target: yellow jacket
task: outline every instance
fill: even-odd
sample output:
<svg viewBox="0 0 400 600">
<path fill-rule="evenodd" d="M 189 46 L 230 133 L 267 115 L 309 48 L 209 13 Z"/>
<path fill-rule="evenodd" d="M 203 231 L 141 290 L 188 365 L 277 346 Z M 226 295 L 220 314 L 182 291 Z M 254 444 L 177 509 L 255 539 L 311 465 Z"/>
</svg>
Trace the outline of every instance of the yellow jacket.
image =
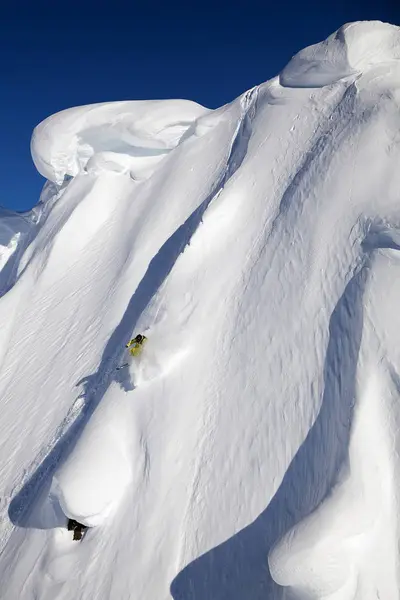
<svg viewBox="0 0 400 600">
<path fill-rule="evenodd" d="M 138 342 L 136 338 L 131 339 L 126 345 L 128 349 L 130 354 L 134 357 L 136 357 L 140 355 L 143 349 L 143 347 L 147 339 L 145 336 L 142 336 L 142 341 Z"/>
</svg>

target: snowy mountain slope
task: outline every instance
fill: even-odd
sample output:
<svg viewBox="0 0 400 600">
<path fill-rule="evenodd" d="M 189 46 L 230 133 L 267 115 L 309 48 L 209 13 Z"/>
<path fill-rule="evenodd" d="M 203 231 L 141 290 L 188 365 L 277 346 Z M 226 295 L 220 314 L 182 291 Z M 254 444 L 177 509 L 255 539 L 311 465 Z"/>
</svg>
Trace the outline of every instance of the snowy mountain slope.
<svg viewBox="0 0 400 600">
<path fill-rule="evenodd" d="M 49 181 L 34 219 L 0 221 L 3 266 L 0 277 L 10 269 L 0 302 L 1 503 L 0 556 L 2 598 L 232 600 L 300 598 L 363 599 L 398 597 L 398 450 L 400 357 L 397 349 L 400 233 L 399 172 L 400 28 L 372 21 L 347 25 L 324 42 L 300 52 L 278 76 L 214 112 L 184 101 L 114 103 L 72 109 L 49 118 L 33 132 L 32 153 L 36 166 Z M 125 361 L 124 344 L 139 331 L 150 339 L 139 362 L 118 372 L 115 367 Z M 92 526 L 82 542 L 72 542 L 65 515 Z"/>
</svg>

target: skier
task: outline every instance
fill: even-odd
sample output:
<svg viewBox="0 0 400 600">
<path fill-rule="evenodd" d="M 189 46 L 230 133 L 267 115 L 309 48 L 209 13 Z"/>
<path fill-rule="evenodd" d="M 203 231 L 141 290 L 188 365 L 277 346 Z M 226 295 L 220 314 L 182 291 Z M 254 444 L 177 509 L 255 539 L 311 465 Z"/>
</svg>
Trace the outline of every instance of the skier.
<svg viewBox="0 0 400 600">
<path fill-rule="evenodd" d="M 126 345 L 131 356 L 135 357 L 140 356 L 141 352 L 142 352 L 143 346 L 147 340 L 146 336 L 142 335 L 143 334 L 138 334 L 135 338 L 131 339 Z"/>
<path fill-rule="evenodd" d="M 141 354 L 144 345 L 147 340 L 146 336 L 142 335 L 143 334 L 138 334 L 135 338 L 131 339 L 125 346 L 128 350 L 129 354 L 134 358 L 138 358 Z M 129 366 L 129 361 L 115 368 L 119 370 Z"/>
</svg>

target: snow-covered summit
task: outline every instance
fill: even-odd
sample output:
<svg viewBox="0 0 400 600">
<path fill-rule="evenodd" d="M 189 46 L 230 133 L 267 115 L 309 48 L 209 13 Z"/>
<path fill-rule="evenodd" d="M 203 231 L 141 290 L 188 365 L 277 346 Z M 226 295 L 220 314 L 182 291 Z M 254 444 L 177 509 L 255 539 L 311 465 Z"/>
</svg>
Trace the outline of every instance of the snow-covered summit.
<svg viewBox="0 0 400 600">
<path fill-rule="evenodd" d="M 189 101 L 115 102 L 71 109 L 50 117 L 34 130 L 31 153 L 38 169 L 48 180 L 35 213 L 23 215 L 0 214 L 0 424 L 0 576 L 3 600 L 89 600 L 276 600 L 310 598 L 325 600 L 372 600 L 398 597 L 399 431 L 400 352 L 397 333 L 400 329 L 400 144 L 400 29 L 380 22 L 347 24 L 325 41 L 299 52 L 279 75 L 213 112 Z M 149 338 L 140 360 L 127 358 L 125 343 L 139 331 Z M 90 527 L 82 542 L 75 542 L 66 527 L 68 517 Z"/>
<path fill-rule="evenodd" d="M 349 23 L 343 26 L 323 42 L 318 43 L 303 50 L 296 54 L 279 76 L 281 85 L 291 87 L 316 87 L 328 85 L 346 77 L 364 73 L 378 65 L 385 65 L 388 70 L 394 66 L 398 69 L 398 62 L 400 58 L 400 31 L 399 27 L 378 21 Z"/>
</svg>

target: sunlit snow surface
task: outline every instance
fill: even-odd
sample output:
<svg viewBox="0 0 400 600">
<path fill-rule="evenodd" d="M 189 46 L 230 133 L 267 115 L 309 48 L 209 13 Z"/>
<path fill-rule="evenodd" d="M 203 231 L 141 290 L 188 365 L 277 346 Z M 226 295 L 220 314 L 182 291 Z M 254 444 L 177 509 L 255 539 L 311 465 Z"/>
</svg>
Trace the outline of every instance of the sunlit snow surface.
<svg viewBox="0 0 400 600">
<path fill-rule="evenodd" d="M 398 577 L 400 373 L 400 28 L 376 22 L 348 24 L 322 43 L 298 53 L 279 76 L 247 92 L 228 105 L 212 112 L 189 101 L 119 102 L 72 109 L 48 118 L 32 134 L 32 156 L 39 171 L 48 179 L 39 204 L 30 214 L 0 213 L 0 575 L 2 600 L 300 600 L 393 600 L 399 597 Z M 140 360 L 117 372 L 116 367 L 127 361 L 123 345 L 137 332 L 145 333 L 149 341 Z M 91 526 L 82 542 L 74 542 L 66 527 L 66 515 Z"/>
</svg>

